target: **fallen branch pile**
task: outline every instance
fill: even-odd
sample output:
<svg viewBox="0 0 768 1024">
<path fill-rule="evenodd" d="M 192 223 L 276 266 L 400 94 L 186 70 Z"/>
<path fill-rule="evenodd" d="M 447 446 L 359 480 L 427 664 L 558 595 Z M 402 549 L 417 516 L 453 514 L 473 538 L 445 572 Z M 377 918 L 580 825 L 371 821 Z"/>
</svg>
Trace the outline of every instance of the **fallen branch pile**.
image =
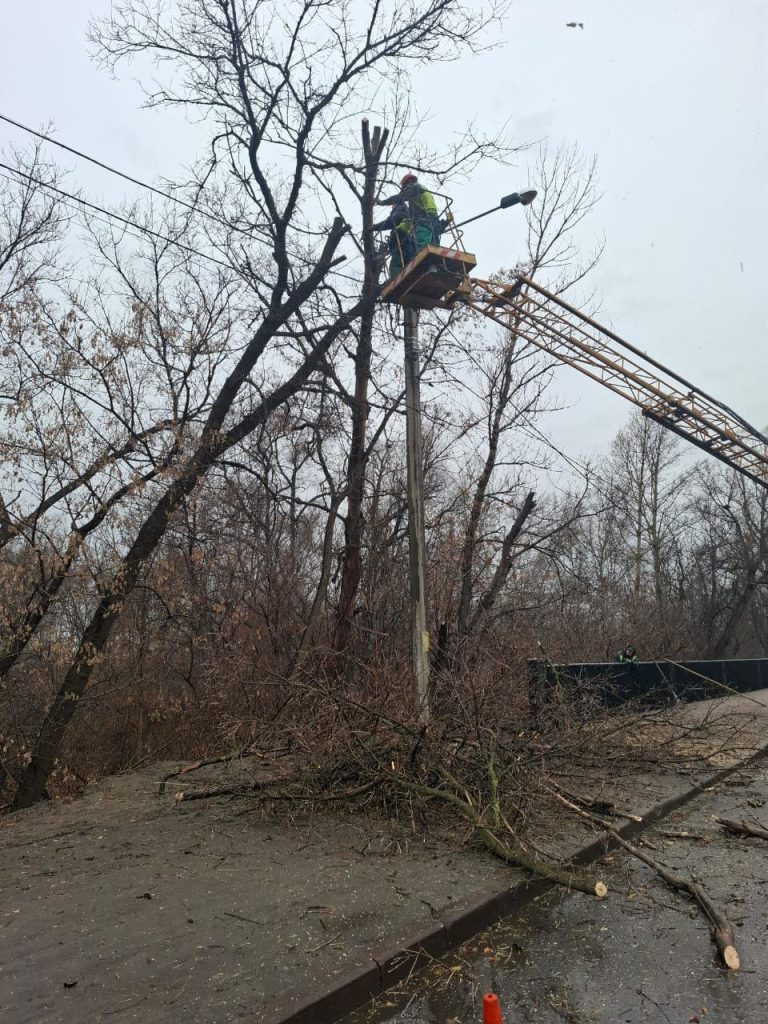
<svg viewBox="0 0 768 1024">
<path fill-rule="evenodd" d="M 177 779 L 176 804 L 218 797 L 247 799 L 252 803 L 245 813 L 275 814 L 277 807 L 293 804 L 308 812 L 315 806 L 339 805 L 358 814 L 409 820 L 415 829 L 455 832 L 457 820 L 484 849 L 504 863 L 559 886 L 601 898 L 607 896 L 607 884 L 584 869 L 573 867 L 537 844 L 551 826 L 556 837 L 559 827 L 551 812 L 552 801 L 604 832 L 607 838 L 650 867 L 668 886 L 693 898 L 711 923 L 713 940 L 725 964 L 733 971 L 739 967 L 732 926 L 699 883 L 678 875 L 626 840 L 605 817 L 643 823 L 639 816 L 601 792 L 589 798 L 559 784 L 594 783 L 647 768 L 644 756 L 659 756 L 659 726 L 664 726 L 665 758 L 673 758 L 676 724 L 655 712 L 642 718 L 647 732 L 647 751 L 638 740 L 638 715 L 625 713 L 607 718 L 575 716 L 564 697 L 545 721 L 528 728 L 509 716 L 503 704 L 490 708 L 479 701 L 450 703 L 447 699 L 429 728 L 391 716 L 387 700 L 375 709 L 330 687 L 294 680 L 291 685 L 304 698 L 302 720 L 262 728 L 255 724 L 247 741 L 235 753 L 207 758 L 167 774 L 160 783 L 160 792 Z M 680 730 L 687 758 L 698 729 L 686 720 Z M 206 772 L 197 786 L 188 783 L 193 772 L 212 766 L 223 769 Z M 768 833 L 737 822 L 740 831 L 768 839 Z M 703 841 L 706 837 L 681 832 L 676 837 Z M 707 758 L 720 750 L 707 748 Z"/>
</svg>

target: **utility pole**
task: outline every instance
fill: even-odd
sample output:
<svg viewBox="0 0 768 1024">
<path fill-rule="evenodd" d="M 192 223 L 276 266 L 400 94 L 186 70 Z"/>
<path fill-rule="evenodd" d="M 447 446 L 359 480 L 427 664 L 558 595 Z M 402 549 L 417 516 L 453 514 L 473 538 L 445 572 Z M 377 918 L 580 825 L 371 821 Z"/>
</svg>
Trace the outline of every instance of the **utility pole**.
<svg viewBox="0 0 768 1024">
<path fill-rule="evenodd" d="M 412 668 L 420 724 L 428 724 L 430 717 L 429 694 L 429 636 L 427 620 L 426 567 L 423 479 L 423 464 L 420 386 L 420 353 L 418 333 L 418 309 L 406 306 L 404 310 L 404 364 L 406 392 L 407 497 L 408 503 Z"/>
<path fill-rule="evenodd" d="M 419 723 L 425 726 L 430 719 L 429 682 L 429 659 L 430 647 L 427 617 L 427 589 L 423 481 L 423 461 L 421 421 L 420 376 L 420 354 L 418 334 L 418 308 L 407 305 L 407 296 L 402 301 L 391 293 L 392 284 L 408 274 L 408 266 L 383 289 L 382 298 L 404 305 L 404 362 L 406 390 L 407 499 L 408 503 L 411 643 L 412 647 L 412 671 Z M 537 195 L 535 189 L 520 193 L 515 192 L 503 197 L 497 206 L 462 223 L 470 223 L 498 210 L 517 205 L 529 205 Z"/>
</svg>

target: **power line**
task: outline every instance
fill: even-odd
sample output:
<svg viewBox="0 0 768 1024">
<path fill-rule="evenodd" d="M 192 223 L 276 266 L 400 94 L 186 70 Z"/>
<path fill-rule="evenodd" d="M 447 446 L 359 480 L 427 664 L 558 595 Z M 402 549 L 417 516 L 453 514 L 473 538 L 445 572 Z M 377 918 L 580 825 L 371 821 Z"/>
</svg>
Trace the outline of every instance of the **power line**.
<svg viewBox="0 0 768 1024">
<path fill-rule="evenodd" d="M 52 137 L 36 130 L 1 113 L 0 119 L 36 137 L 41 140 L 54 145 L 94 164 L 135 184 L 154 192 L 163 197 L 183 205 L 194 212 L 198 212 L 196 207 L 182 199 L 165 192 L 150 184 L 134 177 Z"/>
<path fill-rule="evenodd" d="M 114 226 L 109 218 L 117 219 L 126 226 L 127 233 L 138 240 L 147 234 L 158 235 L 153 230 L 136 224 L 108 210 L 103 210 L 93 204 L 87 204 L 94 210 L 104 214 L 104 216 L 97 215 L 91 218 L 99 223 L 109 227 Z M 230 265 L 225 263 L 197 250 L 191 250 L 205 260 L 214 261 L 227 268 L 232 269 Z M 61 202 L 68 208 L 76 212 L 81 212 L 66 198 L 61 198 Z M 0 176 L 6 180 L 14 183 L 18 183 L 16 178 L 0 170 Z M 40 187 L 50 187 L 66 197 L 69 193 L 64 193 L 60 190 L 43 182 Z M 77 197 L 72 197 L 79 205 L 87 202 Z M 182 245 L 184 244 L 168 239 L 175 245 Z M 24 173 L 13 168 L 15 174 Z M 0 164 L 0 168 L 6 168 L 6 164 Z M 165 237 L 158 234 L 159 239 Z"/>
<path fill-rule="evenodd" d="M 28 171 L 12 167 L 0 161 L 0 169 L 25 177 L 31 182 L 96 212 L 118 221 L 127 226 L 184 250 L 191 254 L 210 261 L 231 270 L 231 265 L 208 254 L 203 253 L 171 237 L 153 230 L 112 211 L 107 210 L 89 201 L 74 195 L 60 188 L 33 175 Z"/>
<path fill-rule="evenodd" d="M 150 235 L 164 242 L 175 246 L 202 259 L 209 261 L 230 270 L 234 268 L 231 264 L 196 249 L 169 236 L 142 225 L 113 211 L 108 210 L 90 201 L 74 195 L 19 168 L 15 168 L 0 161 L 0 169 L 13 174 L 23 176 L 33 183 L 57 194 L 65 200 L 69 200 L 131 228 L 143 235 Z M 356 284 L 360 284 L 359 279 L 332 269 L 332 273 Z"/>
<path fill-rule="evenodd" d="M 0 120 L 12 125 L 43 141 L 58 147 L 132 183 L 150 191 L 167 200 L 177 203 L 192 212 L 207 218 L 225 228 L 250 237 L 255 228 L 250 230 L 233 225 L 183 199 L 118 169 L 113 166 L 74 147 L 66 144 L 49 135 L 36 130 L 0 112 Z"/>
<path fill-rule="evenodd" d="M 0 112 L 1 120 L 43 141 L 58 147 L 132 183 L 148 190 L 167 200 L 177 203 L 190 211 L 208 219 L 226 229 L 251 237 L 253 231 L 262 230 L 255 227 L 250 230 L 236 226 L 188 202 L 149 183 L 118 169 L 113 166 L 74 147 L 64 143 L 51 136 L 36 130 Z M 336 275 L 358 284 L 360 279 L 335 271 Z M 220 262 L 212 258 L 198 252 L 198 255 Z M 118 216 L 102 210 L 108 216 Z M 140 230 L 154 233 L 148 229 L 140 228 Z M 359 254 L 351 259 L 359 258 Z"/>
<path fill-rule="evenodd" d="M 9 182 L 14 184 L 18 184 L 18 179 L 5 172 L 0 169 L 0 177 Z M 61 201 L 63 205 L 72 210 L 78 212 L 82 212 L 66 199 L 62 199 Z M 96 222 L 112 227 L 111 222 L 102 217 L 97 216 L 93 218 Z M 135 232 L 129 232 L 132 237 L 139 238 L 140 236 Z M 13 173 L 19 173 L 16 169 Z"/>
</svg>

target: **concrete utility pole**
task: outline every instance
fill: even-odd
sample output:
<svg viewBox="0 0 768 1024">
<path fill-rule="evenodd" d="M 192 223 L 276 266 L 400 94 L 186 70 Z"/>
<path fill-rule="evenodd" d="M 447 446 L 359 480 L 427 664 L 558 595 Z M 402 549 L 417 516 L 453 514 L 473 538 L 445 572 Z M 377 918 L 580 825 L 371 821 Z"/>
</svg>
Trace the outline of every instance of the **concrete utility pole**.
<svg viewBox="0 0 768 1024">
<path fill-rule="evenodd" d="M 387 301 L 399 302 L 404 307 L 404 357 L 406 393 L 407 488 L 408 492 L 409 548 L 412 661 L 412 671 L 420 725 L 430 721 L 429 683 L 429 659 L 430 647 L 427 620 L 427 578 L 426 569 L 420 386 L 420 353 L 418 337 L 418 308 L 408 305 L 407 290 L 402 299 L 392 291 L 410 273 L 407 267 L 386 285 L 381 296 Z M 536 190 L 504 196 L 497 206 L 462 223 L 470 223 L 497 210 L 516 205 L 528 205 L 536 196 Z M 457 251 L 453 254 L 463 259 L 465 254 Z M 434 250 L 444 255 L 446 250 Z M 476 262 L 472 256 L 470 267 Z"/>
<path fill-rule="evenodd" d="M 412 668 L 420 724 L 427 724 L 430 718 L 429 693 L 429 636 L 427 620 L 426 568 L 421 417 L 420 382 L 420 354 L 418 334 L 418 309 L 405 306 L 404 311 L 404 361 L 406 392 L 406 425 L 410 584 Z"/>
</svg>

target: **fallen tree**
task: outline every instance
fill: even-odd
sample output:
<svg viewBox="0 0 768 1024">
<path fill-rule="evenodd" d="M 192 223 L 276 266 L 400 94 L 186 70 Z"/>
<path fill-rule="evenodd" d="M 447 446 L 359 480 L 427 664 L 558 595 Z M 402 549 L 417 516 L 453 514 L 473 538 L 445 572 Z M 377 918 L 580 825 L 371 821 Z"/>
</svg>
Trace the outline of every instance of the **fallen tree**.
<svg viewBox="0 0 768 1024">
<path fill-rule="evenodd" d="M 268 815 L 288 801 L 307 810 L 332 803 L 360 815 L 407 818 L 421 829 L 455 834 L 457 824 L 470 825 L 469 839 L 506 864 L 560 886 L 602 898 L 608 893 L 604 880 L 563 860 L 563 846 L 555 839 L 546 850 L 537 846 L 537 835 L 564 832 L 544 811 L 552 798 L 650 866 L 671 886 L 692 896 L 710 918 L 720 953 L 731 968 L 738 964 L 730 925 L 699 884 L 680 878 L 627 841 L 602 815 L 642 824 L 642 818 L 601 790 L 587 797 L 574 791 L 573 780 L 614 778 L 643 768 L 642 751 L 637 749 L 637 729 L 627 730 L 627 716 L 576 723 L 565 705 L 542 727 L 522 729 L 502 704 L 486 707 L 486 716 L 470 720 L 455 697 L 438 704 L 440 719 L 422 728 L 339 692 L 332 680 L 327 685 L 292 679 L 287 689 L 301 697 L 302 715 L 293 725 L 277 727 L 281 742 L 273 743 L 265 730 L 231 754 L 205 758 L 167 774 L 160 783 L 160 793 L 171 780 L 185 780 L 176 793 L 176 804 L 215 798 L 242 798 L 253 802 L 252 812 Z M 231 773 L 208 772 L 197 786 L 189 776 L 217 764 Z M 685 751 L 690 749 L 690 726 L 680 729 Z M 657 750 L 649 735 L 648 757 Z M 573 846 L 571 833 L 565 841 L 570 852 Z M 569 779 L 568 788 L 558 780 Z"/>
</svg>

